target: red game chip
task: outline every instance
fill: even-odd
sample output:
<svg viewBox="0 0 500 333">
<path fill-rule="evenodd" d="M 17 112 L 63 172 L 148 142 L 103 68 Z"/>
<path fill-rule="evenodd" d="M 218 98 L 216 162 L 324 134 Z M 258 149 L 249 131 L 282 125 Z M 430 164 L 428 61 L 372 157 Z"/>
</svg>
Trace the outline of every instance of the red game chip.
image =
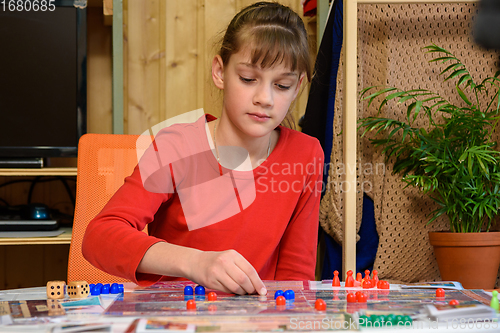
<svg viewBox="0 0 500 333">
<path fill-rule="evenodd" d="M 361 292 L 357 292 L 356 295 L 356 299 L 358 303 L 366 303 L 367 301 L 367 296 L 366 294 Z"/>
<path fill-rule="evenodd" d="M 326 311 L 326 302 L 322 299 L 317 299 L 315 303 L 315 309 L 319 311 Z"/>
<path fill-rule="evenodd" d="M 286 305 L 286 300 L 284 296 L 278 296 L 276 299 L 276 305 L 278 306 L 282 306 Z"/>
<path fill-rule="evenodd" d="M 362 283 L 362 288 L 365 289 L 373 288 L 374 286 L 374 281 L 372 280 L 363 280 Z"/>
<path fill-rule="evenodd" d="M 390 285 L 389 282 L 382 280 L 380 280 L 377 285 L 377 288 L 380 289 L 390 289 Z"/>
<path fill-rule="evenodd" d="M 348 293 L 347 296 L 347 302 L 350 303 L 355 303 L 357 298 L 356 299 L 356 295 L 353 293 Z"/>
<path fill-rule="evenodd" d="M 217 299 L 217 294 L 214 292 L 209 292 L 208 297 L 208 301 L 216 301 Z"/>
<path fill-rule="evenodd" d="M 196 302 L 193 300 L 188 300 L 186 304 L 187 311 L 188 310 L 196 310 Z"/>
</svg>

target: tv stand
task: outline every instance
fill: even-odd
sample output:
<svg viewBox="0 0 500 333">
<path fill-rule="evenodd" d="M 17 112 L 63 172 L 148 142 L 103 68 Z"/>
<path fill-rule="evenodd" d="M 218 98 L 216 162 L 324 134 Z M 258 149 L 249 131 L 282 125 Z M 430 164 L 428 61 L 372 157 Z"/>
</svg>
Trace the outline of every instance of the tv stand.
<svg viewBox="0 0 500 333">
<path fill-rule="evenodd" d="M 67 266 L 72 227 L 68 226 L 62 226 L 63 234 L 55 237 L 44 237 L 0 238 L 0 261 L 2 268 L 0 275 L 0 290 L 35 286 L 44 284 L 49 280 L 67 280 Z M 77 167 L 73 166 L 32 168 L 0 168 L 0 184 L 10 181 L 26 178 L 61 176 L 70 177 L 77 177 Z M 72 206 L 67 197 L 67 193 L 62 187 L 61 183 L 56 181 L 38 184 L 36 191 L 33 195 L 33 202 L 43 202 L 52 207 L 63 210 L 67 213 Z M 25 197 L 28 190 L 28 185 L 2 187 L 2 198 L 13 205 L 24 204 L 26 201 Z"/>
</svg>

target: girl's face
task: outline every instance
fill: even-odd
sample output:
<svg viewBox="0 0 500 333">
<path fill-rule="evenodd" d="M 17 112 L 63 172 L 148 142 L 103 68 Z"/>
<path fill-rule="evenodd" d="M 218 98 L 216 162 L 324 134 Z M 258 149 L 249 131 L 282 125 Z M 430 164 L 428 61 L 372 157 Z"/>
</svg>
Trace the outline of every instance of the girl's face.
<svg viewBox="0 0 500 333">
<path fill-rule="evenodd" d="M 288 112 L 290 105 L 296 97 L 303 77 L 300 73 L 292 71 L 283 64 L 277 64 L 270 68 L 262 68 L 251 64 L 249 50 L 243 50 L 232 55 L 226 67 L 222 64 L 222 60 L 218 55 L 213 59 L 212 74 L 215 85 L 219 88 L 224 90 L 224 98 L 222 114 L 233 124 L 236 130 L 249 137 L 261 137 L 267 135 L 280 124 Z"/>
</svg>

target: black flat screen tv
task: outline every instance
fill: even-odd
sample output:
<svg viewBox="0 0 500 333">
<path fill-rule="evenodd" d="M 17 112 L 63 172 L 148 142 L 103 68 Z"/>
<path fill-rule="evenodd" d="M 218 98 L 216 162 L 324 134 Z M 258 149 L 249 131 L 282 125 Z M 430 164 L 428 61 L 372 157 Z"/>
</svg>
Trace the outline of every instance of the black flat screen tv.
<svg viewBox="0 0 500 333">
<path fill-rule="evenodd" d="M 34 5 L 34 1 L 12 2 L 17 5 L 9 7 L 10 1 L 5 1 L 6 6 L 0 5 L 0 160 L 12 158 L 76 157 L 79 138 L 86 132 L 86 70 L 87 36 L 86 9 L 75 8 L 72 1 L 47 1 L 45 10 L 27 10 L 29 5 Z M 42 1 L 35 2 L 41 6 Z"/>
</svg>

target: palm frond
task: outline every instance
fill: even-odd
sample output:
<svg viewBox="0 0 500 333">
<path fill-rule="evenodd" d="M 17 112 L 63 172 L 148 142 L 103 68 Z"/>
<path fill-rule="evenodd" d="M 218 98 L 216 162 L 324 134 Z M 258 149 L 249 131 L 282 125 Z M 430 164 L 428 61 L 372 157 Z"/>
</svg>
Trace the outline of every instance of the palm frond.
<svg viewBox="0 0 500 333">
<path fill-rule="evenodd" d="M 450 218 L 450 231 L 461 232 L 476 232 L 484 228 L 489 229 L 500 208 L 500 153 L 496 148 L 496 142 L 491 141 L 491 136 L 500 118 L 500 71 L 476 84 L 468 70 L 458 58 L 444 48 L 432 44 L 423 49 L 437 55 L 428 62 L 446 65 L 439 74 L 445 81 L 456 80 L 454 91 L 465 106 L 454 105 L 441 95 L 424 88 L 405 90 L 394 87 L 373 86 L 363 89 L 360 93 L 360 101 L 368 101 L 368 109 L 380 97 L 376 110 L 378 115 L 383 113 L 386 108 L 402 107 L 402 120 L 379 116 L 360 118 L 358 129 L 363 137 L 370 132 L 374 135 L 369 139 L 373 147 L 380 148 L 388 161 L 393 161 L 393 172 L 400 175 L 405 187 L 412 186 L 417 187 L 434 200 L 439 207 L 430 214 L 429 224 L 444 214 Z M 428 121 L 425 127 L 414 126 L 422 115 L 426 117 Z M 485 111 L 481 110 L 479 102 L 486 95 L 488 103 Z M 469 99 L 466 89 L 474 94 L 475 100 Z M 488 95 L 491 89 L 495 89 L 492 96 Z"/>
</svg>

